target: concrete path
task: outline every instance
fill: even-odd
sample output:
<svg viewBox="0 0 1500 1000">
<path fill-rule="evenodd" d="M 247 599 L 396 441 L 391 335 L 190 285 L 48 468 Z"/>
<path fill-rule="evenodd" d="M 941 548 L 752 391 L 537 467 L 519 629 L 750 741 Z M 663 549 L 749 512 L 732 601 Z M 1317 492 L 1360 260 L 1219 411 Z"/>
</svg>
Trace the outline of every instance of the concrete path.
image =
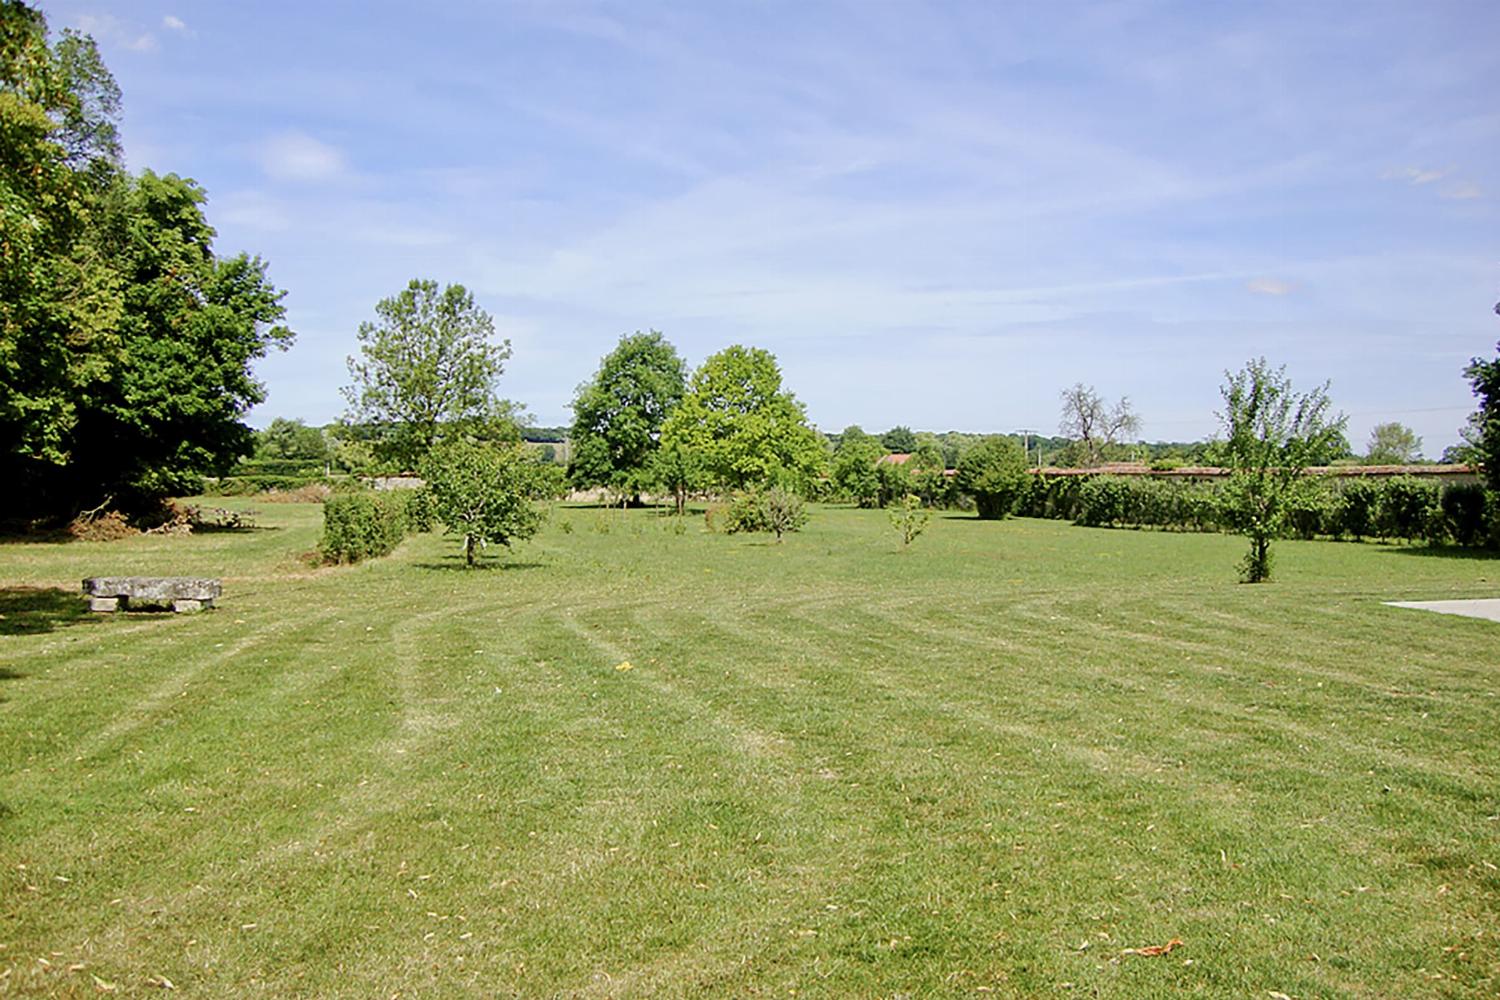
<svg viewBox="0 0 1500 1000">
<path fill-rule="evenodd" d="M 1391 606 L 1424 610 L 1447 614 L 1484 619 L 1500 622 L 1500 598 L 1484 599 L 1452 600 L 1405 602 L 1383 602 Z"/>
</svg>

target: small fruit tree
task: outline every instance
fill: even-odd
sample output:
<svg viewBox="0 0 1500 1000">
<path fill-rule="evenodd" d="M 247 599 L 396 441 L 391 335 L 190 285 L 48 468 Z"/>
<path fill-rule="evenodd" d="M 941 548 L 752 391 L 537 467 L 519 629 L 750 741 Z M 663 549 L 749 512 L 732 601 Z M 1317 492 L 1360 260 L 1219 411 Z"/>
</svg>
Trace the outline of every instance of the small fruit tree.
<svg viewBox="0 0 1500 1000">
<path fill-rule="evenodd" d="M 442 522 L 448 532 L 462 537 L 466 566 L 476 566 L 480 547 L 491 541 L 508 547 L 512 541 L 530 539 L 540 528 L 544 516 L 533 501 L 545 490 L 536 463 L 525 457 L 518 446 L 457 442 L 434 451 L 421 466 L 434 518 Z"/>
</svg>

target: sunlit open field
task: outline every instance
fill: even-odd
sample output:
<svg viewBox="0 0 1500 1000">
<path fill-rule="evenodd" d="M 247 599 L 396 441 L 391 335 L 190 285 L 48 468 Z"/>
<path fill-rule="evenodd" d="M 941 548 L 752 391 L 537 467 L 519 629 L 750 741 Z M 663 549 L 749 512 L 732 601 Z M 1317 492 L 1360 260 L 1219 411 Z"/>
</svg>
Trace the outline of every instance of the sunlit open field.
<svg viewBox="0 0 1500 1000">
<path fill-rule="evenodd" d="M 452 539 L 416 536 L 386 560 L 315 570 L 297 557 L 317 544 L 319 506 L 263 505 L 256 531 L 93 543 L 0 546 L 0 912 L 0 992 L 204 996 L 961 996 L 1496 996 L 1500 986 L 1500 624 L 1387 608 L 1380 601 L 1500 595 L 1500 562 L 1387 545 L 1279 542 L 1276 584 L 1236 584 L 1243 539 L 941 517 L 904 553 L 883 513 L 824 508 L 784 543 L 704 532 L 702 519 L 560 507 L 538 540 L 465 572 Z M 87 616 L 74 596 L 83 575 L 137 573 L 224 576 L 221 608 L 201 615 Z"/>
</svg>

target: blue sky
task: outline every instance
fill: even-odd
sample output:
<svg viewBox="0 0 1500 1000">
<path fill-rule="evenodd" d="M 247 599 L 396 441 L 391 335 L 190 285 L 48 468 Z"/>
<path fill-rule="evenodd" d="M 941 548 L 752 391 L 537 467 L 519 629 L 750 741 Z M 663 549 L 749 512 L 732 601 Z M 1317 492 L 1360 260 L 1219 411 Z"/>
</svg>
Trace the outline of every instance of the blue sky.
<svg viewBox="0 0 1500 1000">
<path fill-rule="evenodd" d="M 1148 439 L 1192 439 L 1214 432 L 1223 371 L 1262 353 L 1305 386 L 1328 379 L 1358 448 L 1382 419 L 1412 425 L 1435 457 L 1474 407 L 1460 370 L 1472 355 L 1493 356 L 1500 328 L 1500 3 L 1168 3 L 665 2 L 573 3 L 45 2 L 51 25 L 91 31 L 124 90 L 124 134 L 129 165 L 190 175 L 207 188 L 220 250 L 261 253 L 286 297 L 298 344 L 258 367 L 271 395 L 251 422 L 286 416 L 321 422 L 338 416 L 356 329 L 377 302 L 417 275 L 470 286 L 515 349 L 501 388 L 545 424 L 567 422 L 572 392 L 623 332 L 659 328 L 693 364 L 732 342 L 768 347 L 820 427 L 1056 431 L 1059 389 L 1080 381 L 1135 403 Z"/>
</svg>

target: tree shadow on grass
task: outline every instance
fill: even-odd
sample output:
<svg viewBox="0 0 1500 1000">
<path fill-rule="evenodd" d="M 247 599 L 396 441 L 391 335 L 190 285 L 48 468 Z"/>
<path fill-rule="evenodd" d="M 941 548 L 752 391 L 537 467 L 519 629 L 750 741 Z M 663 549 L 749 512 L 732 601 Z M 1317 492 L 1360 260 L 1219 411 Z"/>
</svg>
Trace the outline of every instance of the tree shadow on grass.
<svg viewBox="0 0 1500 1000">
<path fill-rule="evenodd" d="M 1386 546 L 1379 550 L 1385 554 L 1459 560 L 1500 562 L 1500 550 L 1486 549 L 1463 548 L 1456 546 Z"/>
<path fill-rule="evenodd" d="M 461 557 L 453 557 L 441 562 L 422 562 L 413 564 L 416 568 L 430 570 L 477 572 L 523 570 L 542 568 L 547 564 L 539 562 L 519 562 L 482 560 L 473 567 L 467 566 Z"/>
<path fill-rule="evenodd" d="M 0 635 L 26 635 L 46 633 L 59 628 L 92 620 L 86 601 L 79 593 L 55 588 L 27 587 L 0 587 Z"/>
</svg>

